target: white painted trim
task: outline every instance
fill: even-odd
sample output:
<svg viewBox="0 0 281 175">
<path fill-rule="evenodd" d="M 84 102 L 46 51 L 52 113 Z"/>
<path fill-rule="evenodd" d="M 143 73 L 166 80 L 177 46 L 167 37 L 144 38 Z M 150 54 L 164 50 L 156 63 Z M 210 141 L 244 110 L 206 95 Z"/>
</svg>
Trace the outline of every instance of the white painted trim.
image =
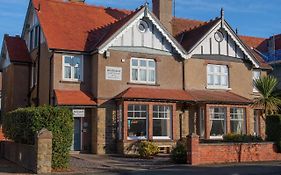
<svg viewBox="0 0 281 175">
<path fill-rule="evenodd" d="M 172 138 L 168 136 L 153 136 L 153 140 L 171 140 Z"/>
<path fill-rule="evenodd" d="M 123 26 L 126 26 L 126 28 L 121 28 L 115 33 L 117 33 L 116 37 L 115 35 L 112 35 L 105 43 L 107 44 L 104 44 L 99 48 L 98 49 L 99 54 L 103 54 L 106 50 L 108 50 L 117 39 L 117 38 L 125 33 L 127 29 L 133 27 L 131 26 L 137 23 L 137 22 L 145 16 L 144 7 L 141 11 L 136 14 L 137 15 L 133 21 L 129 21 Z M 155 17 L 154 17 L 153 13 L 148 10 L 147 16 L 145 17 L 149 18 L 156 27 L 160 32 L 167 40 L 178 53 L 184 58 L 186 58 L 185 50 L 184 50 L 180 44 L 176 43 L 175 39 L 170 35 L 166 33 L 168 32 L 160 26 L 162 25 L 158 23 L 160 22 L 157 22 Z"/>
<path fill-rule="evenodd" d="M 148 59 L 140 58 L 132 57 L 130 60 L 130 82 L 134 83 L 149 84 L 151 85 L 156 84 L 157 81 L 156 80 L 157 74 L 156 76 L 157 72 L 157 67 L 156 63 L 154 59 Z M 132 79 L 132 60 L 136 60 L 138 61 L 142 60 L 147 62 L 146 70 L 147 74 L 146 72 L 147 78 L 146 76 L 147 80 L 147 81 L 145 81 L 137 80 L 137 81 Z M 148 70 L 152 70 L 153 69 L 148 67 L 148 62 L 150 61 L 154 61 L 155 65 L 154 72 L 155 76 L 154 78 L 154 82 L 150 81 L 148 81 L 148 75 Z M 140 74 L 138 70 L 138 79 L 140 78 Z M 139 71 L 139 68 L 138 69 Z"/>
<path fill-rule="evenodd" d="M 62 80 L 64 81 L 75 82 L 79 82 L 81 81 L 82 83 L 84 76 L 83 77 L 84 70 L 84 56 L 82 55 L 74 55 L 64 54 L 66 55 L 62 55 Z M 74 77 L 73 73 L 74 75 L 74 71 L 71 71 L 71 78 L 69 79 L 70 78 L 65 78 L 64 75 L 64 63 L 65 57 L 76 57 L 74 56 L 79 56 L 81 60 L 81 71 L 80 69 L 81 73 L 80 71 L 81 78 L 80 79 L 76 79 L 72 78 Z"/>
</svg>

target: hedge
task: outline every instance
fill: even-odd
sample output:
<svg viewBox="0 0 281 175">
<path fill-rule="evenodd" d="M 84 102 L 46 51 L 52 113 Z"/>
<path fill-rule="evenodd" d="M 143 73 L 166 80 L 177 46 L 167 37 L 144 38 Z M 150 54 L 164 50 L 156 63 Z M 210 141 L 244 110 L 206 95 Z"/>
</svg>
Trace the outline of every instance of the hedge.
<svg viewBox="0 0 281 175">
<path fill-rule="evenodd" d="M 223 138 L 222 142 L 226 142 L 239 143 L 245 143 L 258 142 L 262 142 L 263 140 L 260 136 L 256 136 L 243 134 L 244 135 L 239 134 L 235 134 L 231 133 L 229 134 L 227 134 L 223 136 Z"/>
<path fill-rule="evenodd" d="M 281 152 L 281 114 L 276 114 L 278 115 L 271 115 L 266 117 L 266 130 L 267 140 L 270 141 L 274 141 L 276 143 L 278 150 L 278 152 Z"/>
<path fill-rule="evenodd" d="M 34 144 L 36 132 L 44 128 L 45 128 L 52 132 L 53 136 L 52 159 L 52 168 L 67 168 L 69 164 L 69 154 L 70 148 L 72 144 L 73 132 L 73 117 L 72 113 L 69 109 L 65 108 L 46 106 L 40 107 L 20 108 L 14 111 L 7 113 L 3 119 L 3 128 L 5 136 L 10 139 L 18 143 L 27 144 Z"/>
</svg>

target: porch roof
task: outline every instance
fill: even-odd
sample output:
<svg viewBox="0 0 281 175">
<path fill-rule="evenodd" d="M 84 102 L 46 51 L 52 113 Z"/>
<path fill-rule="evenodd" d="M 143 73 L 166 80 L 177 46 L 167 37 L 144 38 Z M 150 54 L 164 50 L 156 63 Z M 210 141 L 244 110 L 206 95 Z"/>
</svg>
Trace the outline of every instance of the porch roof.
<svg viewBox="0 0 281 175">
<path fill-rule="evenodd" d="M 132 99 L 139 100 L 163 100 L 180 101 L 184 101 L 201 103 L 234 104 L 249 104 L 253 102 L 251 100 L 226 90 L 183 90 L 167 89 L 149 88 L 131 87 L 114 97 L 117 99 L 134 100 Z"/>
<path fill-rule="evenodd" d="M 183 90 L 167 89 L 149 88 L 131 87 L 129 88 L 118 95 L 115 97 L 118 99 L 143 99 L 158 100 L 162 100 L 181 101 L 194 101 L 193 97 L 185 91 Z"/>
<path fill-rule="evenodd" d="M 232 104 L 248 104 L 252 103 L 252 100 L 246 98 L 232 92 L 224 90 L 187 90 L 187 93 L 191 94 L 191 95 L 194 99 L 196 102 L 213 103 Z"/>
<path fill-rule="evenodd" d="M 70 106 L 74 105 L 87 106 L 92 106 L 97 105 L 96 101 L 93 100 L 91 95 L 88 93 L 78 90 L 55 90 L 55 92 L 57 103 L 58 105 L 62 105 Z"/>
</svg>

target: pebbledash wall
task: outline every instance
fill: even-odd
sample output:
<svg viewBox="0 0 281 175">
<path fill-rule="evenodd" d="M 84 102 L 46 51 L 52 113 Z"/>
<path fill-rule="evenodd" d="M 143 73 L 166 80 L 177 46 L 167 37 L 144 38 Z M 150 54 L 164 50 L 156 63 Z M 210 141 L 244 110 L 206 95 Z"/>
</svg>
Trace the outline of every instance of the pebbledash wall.
<svg viewBox="0 0 281 175">
<path fill-rule="evenodd" d="M 187 163 L 193 165 L 207 164 L 228 163 L 250 162 L 265 161 L 277 161 L 281 160 L 281 153 L 277 153 L 277 149 L 274 143 L 270 142 L 250 143 L 199 143 L 199 136 L 194 134 L 187 137 Z"/>
</svg>

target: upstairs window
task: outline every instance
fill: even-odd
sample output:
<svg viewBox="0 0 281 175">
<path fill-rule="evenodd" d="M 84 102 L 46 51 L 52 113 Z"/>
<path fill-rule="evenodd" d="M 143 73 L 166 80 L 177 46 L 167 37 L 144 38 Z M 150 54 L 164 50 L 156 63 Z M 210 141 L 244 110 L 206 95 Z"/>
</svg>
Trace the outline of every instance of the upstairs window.
<svg viewBox="0 0 281 175">
<path fill-rule="evenodd" d="M 82 81 L 83 75 L 83 61 L 82 56 L 74 56 L 64 55 L 63 58 L 63 80 L 70 81 Z"/>
<path fill-rule="evenodd" d="M 254 81 L 260 78 L 261 76 L 261 72 L 259 71 L 253 71 L 253 92 L 258 92 L 258 91 L 255 86 L 254 83 Z"/>
<path fill-rule="evenodd" d="M 131 74 L 131 82 L 138 83 L 151 84 L 155 84 L 156 80 L 156 64 L 154 60 L 152 59 L 146 59 L 136 58 L 132 58 L 131 61 L 131 70 L 130 68 Z"/>
<path fill-rule="evenodd" d="M 221 89 L 225 89 L 229 88 L 229 78 L 228 67 L 225 65 L 220 65 L 208 64 L 207 67 L 207 88 Z"/>
</svg>

